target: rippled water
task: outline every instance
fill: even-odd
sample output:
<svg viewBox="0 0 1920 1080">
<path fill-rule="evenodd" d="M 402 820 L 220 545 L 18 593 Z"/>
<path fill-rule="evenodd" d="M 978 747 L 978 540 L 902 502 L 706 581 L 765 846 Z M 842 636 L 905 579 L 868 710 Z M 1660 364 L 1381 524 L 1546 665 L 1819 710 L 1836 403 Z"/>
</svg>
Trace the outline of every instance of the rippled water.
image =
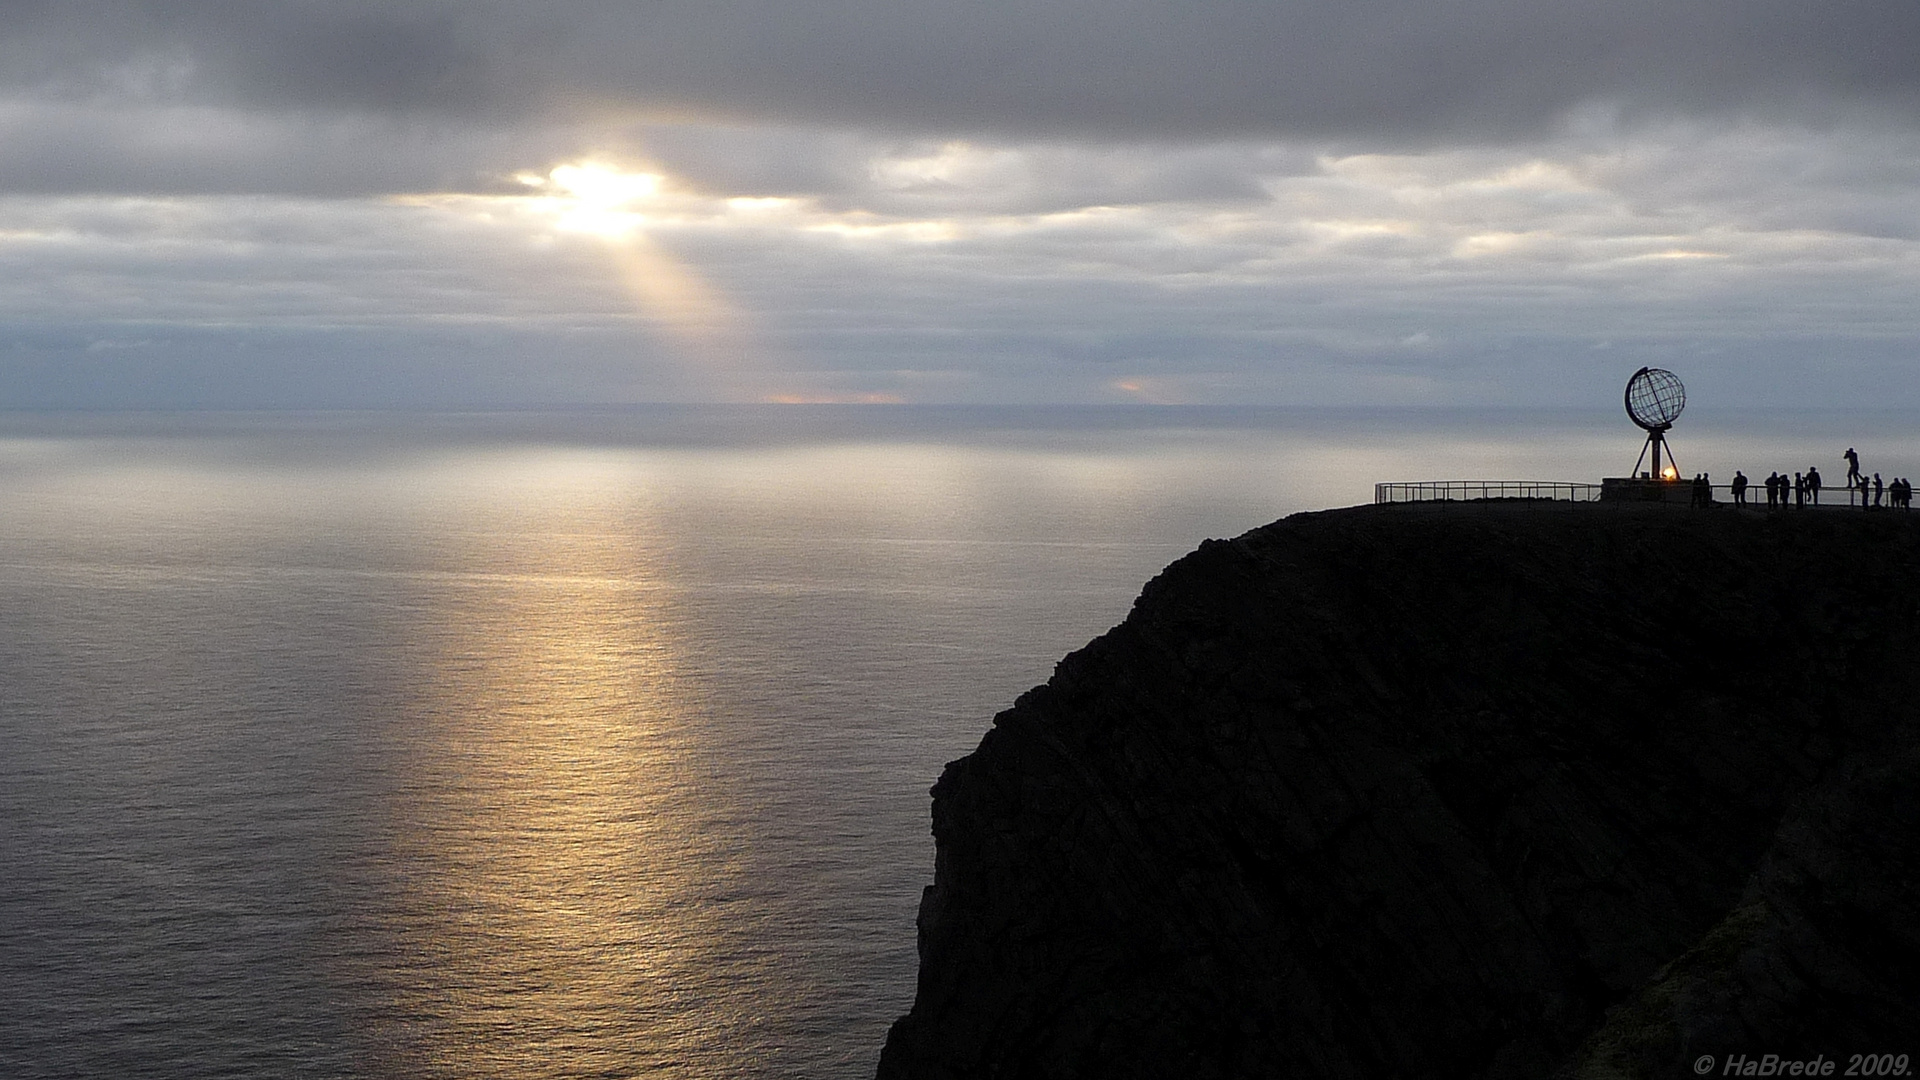
<svg viewBox="0 0 1920 1080">
<path fill-rule="evenodd" d="M 1374 480 L 1480 475 L 1589 480 L 1633 441 L 1611 418 L 1162 411 L 686 409 L 557 416 L 34 416 L 0 418 L 0 1075 L 485 1077 L 490 1076 L 851 1077 L 871 1075 L 886 1027 L 912 1000 L 914 906 L 931 873 L 926 787 L 1051 662 L 1120 619 L 1145 578 L 1208 535 L 1232 535 L 1294 510 L 1368 501 Z M 1715 453 L 1814 453 L 1831 435 L 1779 426 L 1721 433 Z"/>
</svg>

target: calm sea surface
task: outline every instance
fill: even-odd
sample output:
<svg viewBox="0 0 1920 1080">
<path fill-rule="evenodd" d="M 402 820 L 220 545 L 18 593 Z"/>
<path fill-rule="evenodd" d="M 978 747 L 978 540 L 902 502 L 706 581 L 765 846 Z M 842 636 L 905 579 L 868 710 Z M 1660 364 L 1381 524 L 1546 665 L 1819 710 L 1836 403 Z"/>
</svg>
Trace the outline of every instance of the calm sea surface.
<svg viewBox="0 0 1920 1080">
<path fill-rule="evenodd" d="M 927 786 L 1059 658 L 1121 619 L 1145 579 L 1206 537 L 1234 535 L 1288 513 L 1370 501 L 1374 481 L 1463 477 L 1586 480 L 1627 471 L 1638 434 L 1615 414 L 845 408 L 770 406 L 532 415 L 246 414 L 0 415 L 0 1076 L 870 1077 L 887 1027 L 913 997 L 915 905 L 931 873 Z M 1673 440 L 1684 467 L 1750 473 L 1833 465 L 1851 442 L 1870 470 L 1920 474 L 1920 449 L 1903 418 L 1708 417 Z"/>
</svg>

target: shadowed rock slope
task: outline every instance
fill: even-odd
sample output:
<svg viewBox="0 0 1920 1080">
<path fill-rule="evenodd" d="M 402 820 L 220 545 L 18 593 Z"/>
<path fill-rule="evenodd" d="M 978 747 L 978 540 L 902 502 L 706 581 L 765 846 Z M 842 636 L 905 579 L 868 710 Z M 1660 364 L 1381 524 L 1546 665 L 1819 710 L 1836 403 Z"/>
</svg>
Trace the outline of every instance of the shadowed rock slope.
<svg viewBox="0 0 1920 1080">
<path fill-rule="evenodd" d="M 1371 507 L 1295 516 L 1230 541 L 1209 541 L 1151 581 L 1124 623 L 1061 662 L 1053 678 L 1002 713 L 975 752 L 949 765 L 932 792 L 938 868 L 921 906 L 918 998 L 890 1033 L 879 1068 L 882 1077 L 1623 1077 L 1688 1075 L 1698 1054 L 1855 1054 L 1920 1052 L 1920 519 L 1894 513 L 1689 511 L 1681 507 L 1500 503 Z"/>
</svg>

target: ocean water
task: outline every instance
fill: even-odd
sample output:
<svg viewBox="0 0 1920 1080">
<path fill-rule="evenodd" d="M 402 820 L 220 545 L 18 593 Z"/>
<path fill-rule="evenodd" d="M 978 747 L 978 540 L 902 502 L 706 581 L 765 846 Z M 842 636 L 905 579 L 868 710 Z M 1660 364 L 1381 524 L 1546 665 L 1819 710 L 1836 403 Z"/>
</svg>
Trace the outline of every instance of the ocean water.
<svg viewBox="0 0 1920 1080">
<path fill-rule="evenodd" d="M 11 1077 L 865 1077 L 914 988 L 914 910 L 932 869 L 927 786 L 1059 658 L 1120 620 L 1145 579 L 1208 536 L 1231 536 L 1289 513 L 1370 501 L 1374 481 L 1461 478 L 1589 480 L 1626 471 L 1639 439 L 1611 413 L 1321 412 L 1209 409 L 940 409 L 765 406 L 658 408 L 563 414 L 16 414 L 0 417 L 0 1075 Z M 1869 469 L 1920 473 L 1920 447 L 1902 416 L 1711 416 L 1675 451 L 1720 475 L 1823 464 L 1857 442 Z"/>
</svg>

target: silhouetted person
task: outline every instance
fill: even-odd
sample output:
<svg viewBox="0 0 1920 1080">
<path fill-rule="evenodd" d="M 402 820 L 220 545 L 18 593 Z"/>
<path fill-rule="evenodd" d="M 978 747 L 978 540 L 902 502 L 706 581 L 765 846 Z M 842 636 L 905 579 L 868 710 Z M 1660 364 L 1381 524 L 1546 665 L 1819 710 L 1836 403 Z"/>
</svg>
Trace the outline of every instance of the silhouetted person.
<svg viewBox="0 0 1920 1080">
<path fill-rule="evenodd" d="M 1859 493 L 1860 505 L 1863 509 L 1868 509 L 1869 482 L 1863 475 L 1858 481 L 1855 489 Z"/>
<path fill-rule="evenodd" d="M 1806 491 L 1806 486 L 1803 474 L 1796 473 L 1793 480 L 1794 496 L 1794 504 L 1797 509 L 1804 506 Z"/>
<path fill-rule="evenodd" d="M 1847 482 L 1850 488 L 1854 487 L 1862 477 L 1859 467 L 1859 458 L 1854 448 L 1849 447 L 1847 451 L 1843 454 L 1843 458 L 1848 464 Z"/>
<path fill-rule="evenodd" d="M 1765 482 L 1769 509 L 1777 508 L 1780 501 L 1780 492 L 1779 487 L 1781 478 L 1776 470 L 1769 475 Z"/>
<path fill-rule="evenodd" d="M 1816 467 L 1810 466 L 1806 476 L 1811 499 L 1814 505 L 1819 505 L 1819 496 L 1822 484 L 1822 480 Z"/>
<path fill-rule="evenodd" d="M 1884 488 L 1880 474 L 1876 472 L 1873 476 L 1873 508 L 1881 508 Z"/>
<path fill-rule="evenodd" d="M 1734 504 L 1738 506 L 1746 505 L 1745 496 L 1749 481 L 1742 471 L 1737 470 L 1731 483 L 1730 488 Z"/>
</svg>

